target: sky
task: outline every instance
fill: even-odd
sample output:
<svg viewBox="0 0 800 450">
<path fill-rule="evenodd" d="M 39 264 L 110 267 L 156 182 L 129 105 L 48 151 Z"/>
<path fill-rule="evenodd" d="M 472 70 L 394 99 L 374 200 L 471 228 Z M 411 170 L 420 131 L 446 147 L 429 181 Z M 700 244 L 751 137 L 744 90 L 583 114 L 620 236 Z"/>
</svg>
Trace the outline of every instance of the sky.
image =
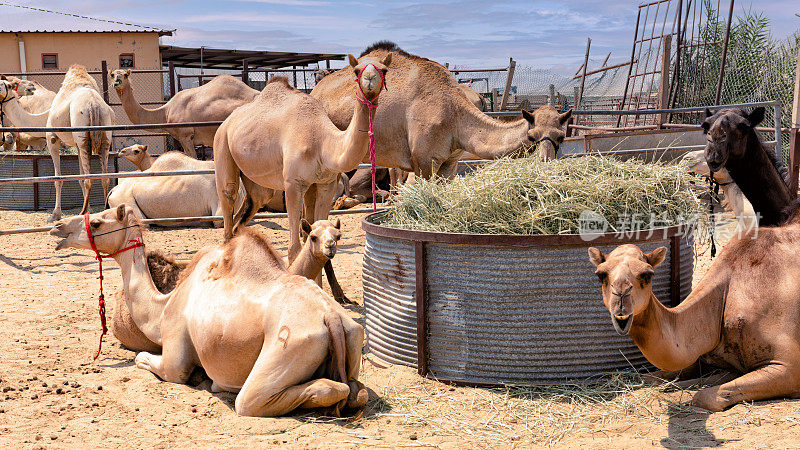
<svg viewBox="0 0 800 450">
<path fill-rule="evenodd" d="M 174 36 L 162 38 L 164 44 L 226 48 L 283 51 L 358 53 L 372 42 L 385 39 L 394 41 L 404 50 L 445 63 L 474 67 L 505 67 L 512 56 L 520 65 L 566 72 L 577 69 L 584 57 L 587 36 L 592 38 L 592 60 L 601 61 L 611 52 L 610 64 L 629 59 L 639 1 L 621 0 L 538 0 L 384 1 L 380 2 L 317 0 L 211 0 L 191 1 L 165 0 L 8 0 L 4 2 L 174 29 Z M 766 0 L 758 2 L 736 0 L 736 12 L 749 8 L 762 11 L 771 20 L 773 33 L 780 38 L 800 29 L 800 0 Z M 0 6 L 0 13 L 10 8 Z"/>
</svg>

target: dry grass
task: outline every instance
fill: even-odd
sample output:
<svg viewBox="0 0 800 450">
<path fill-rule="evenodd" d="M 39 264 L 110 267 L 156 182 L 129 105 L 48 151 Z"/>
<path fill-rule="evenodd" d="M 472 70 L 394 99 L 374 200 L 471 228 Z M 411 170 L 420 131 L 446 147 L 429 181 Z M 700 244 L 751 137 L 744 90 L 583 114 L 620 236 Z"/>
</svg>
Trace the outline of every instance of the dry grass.
<svg viewBox="0 0 800 450">
<path fill-rule="evenodd" d="M 487 165 L 472 174 L 448 182 L 419 180 L 400 189 L 393 209 L 388 215 L 386 225 L 408 229 L 447 232 L 502 234 L 577 234 L 581 212 L 588 210 L 600 214 L 608 223 L 608 231 L 626 231 L 679 224 L 701 213 L 697 200 L 688 188 L 691 177 L 683 166 L 658 163 L 644 163 L 633 160 L 623 161 L 601 156 L 588 156 L 580 158 L 570 158 L 544 163 L 535 158 L 501 159 Z"/>
</svg>

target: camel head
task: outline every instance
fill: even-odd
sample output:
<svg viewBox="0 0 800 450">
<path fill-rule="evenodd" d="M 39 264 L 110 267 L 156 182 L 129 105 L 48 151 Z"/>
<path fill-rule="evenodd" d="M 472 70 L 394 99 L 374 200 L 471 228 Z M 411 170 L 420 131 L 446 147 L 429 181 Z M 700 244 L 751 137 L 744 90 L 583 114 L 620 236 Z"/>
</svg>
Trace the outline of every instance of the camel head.
<svg viewBox="0 0 800 450">
<path fill-rule="evenodd" d="M 655 268 L 664 261 L 666 254 L 666 247 L 660 247 L 647 254 L 643 253 L 640 248 L 632 244 L 626 244 L 616 248 L 608 255 L 603 254 L 599 249 L 592 247 L 588 250 L 590 261 L 597 267 L 595 272 L 602 285 L 602 294 L 604 303 L 611 316 L 613 326 L 620 335 L 625 335 L 629 332 L 635 316 L 642 313 L 647 307 L 652 297 L 652 280 Z"/>
<path fill-rule="evenodd" d="M 372 57 L 362 57 L 362 61 L 359 62 L 352 54 L 348 55 L 349 62 L 356 78 L 356 82 L 360 84 L 361 90 L 367 100 L 372 101 L 375 99 L 384 87 L 384 81 L 390 64 L 392 59 L 392 53 L 388 53 L 383 59 Z"/>
<path fill-rule="evenodd" d="M 139 166 L 142 160 L 147 154 L 148 146 L 139 144 L 135 144 L 119 150 L 118 155 L 123 157 L 130 161 L 136 165 Z"/>
<path fill-rule="evenodd" d="M 704 150 L 697 150 L 685 154 L 681 161 L 683 165 L 685 165 L 688 171 L 704 177 L 711 177 L 711 172 L 705 159 Z M 728 171 L 723 167 L 713 173 L 714 180 L 720 184 L 727 184 L 733 181 Z"/>
<path fill-rule="evenodd" d="M 101 253 L 110 254 L 125 246 L 126 229 L 135 226 L 142 226 L 139 222 L 131 208 L 121 203 L 117 208 L 108 209 L 98 213 L 90 214 L 89 223 L 96 247 Z M 92 249 L 86 229 L 83 215 L 77 215 L 57 222 L 50 231 L 50 235 L 64 239 L 56 245 L 56 250 L 67 248 L 86 249 Z"/>
<path fill-rule="evenodd" d="M 109 74 L 111 78 L 113 86 L 117 91 L 118 93 L 122 92 L 125 87 L 130 87 L 130 83 L 129 78 L 131 73 L 131 69 L 119 69 L 115 70 L 110 70 Z"/>
<path fill-rule="evenodd" d="M 6 91 L 0 93 L 0 94 L 4 99 L 7 94 L 5 92 L 14 92 L 19 97 L 30 95 L 34 95 L 36 89 L 35 84 L 31 81 L 12 76 L 0 75 L 0 81 L 7 82 L 9 86 L 4 88 Z"/>
<path fill-rule="evenodd" d="M 713 171 L 718 171 L 729 161 L 743 158 L 747 148 L 747 137 L 764 118 L 765 114 L 765 107 L 757 107 L 749 114 L 740 109 L 723 109 L 713 113 L 709 109 L 705 110 L 706 118 L 701 125 L 707 140 L 705 151 L 705 157 L 709 167 Z"/>
<path fill-rule="evenodd" d="M 337 247 L 337 242 L 341 239 L 340 222 L 339 217 L 332 221 L 326 220 L 320 220 L 311 225 L 304 219 L 301 220 L 301 232 L 305 241 L 305 246 L 310 246 L 310 250 L 314 257 L 324 260 L 332 259 L 336 253 Z"/>
<path fill-rule="evenodd" d="M 560 115 L 553 105 L 544 105 L 532 113 L 522 109 L 522 116 L 529 122 L 530 126 L 528 133 L 528 138 L 537 148 L 542 159 L 546 161 L 555 159 L 557 152 L 565 137 L 564 125 L 573 113 L 571 109 Z"/>
</svg>

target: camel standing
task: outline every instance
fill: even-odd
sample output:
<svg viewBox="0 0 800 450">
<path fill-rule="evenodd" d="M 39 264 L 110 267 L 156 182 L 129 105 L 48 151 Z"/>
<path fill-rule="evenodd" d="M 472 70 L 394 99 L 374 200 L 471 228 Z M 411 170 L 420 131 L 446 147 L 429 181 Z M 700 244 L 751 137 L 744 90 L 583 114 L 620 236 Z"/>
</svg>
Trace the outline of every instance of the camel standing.
<svg viewBox="0 0 800 450">
<path fill-rule="evenodd" d="M 88 74 L 83 66 L 73 65 L 69 69 L 49 111 L 46 127 L 68 127 L 113 125 L 115 121 L 114 111 L 105 102 L 94 79 Z M 100 155 L 101 171 L 107 173 L 108 154 L 112 141 L 112 131 L 80 131 L 78 132 L 47 132 L 46 136 L 48 149 L 53 160 L 56 175 L 61 175 L 59 147 L 61 143 L 78 148 L 78 156 L 81 174 L 90 174 L 90 154 Z M 52 216 L 47 220 L 51 222 L 61 218 L 61 195 L 62 181 L 55 181 L 56 195 L 55 206 Z M 81 215 L 89 209 L 89 196 L 92 185 L 92 180 L 82 180 L 81 184 L 84 198 Z M 104 200 L 108 195 L 109 179 L 103 179 L 102 183 L 104 191 Z"/>
<path fill-rule="evenodd" d="M 236 413 L 246 416 L 279 416 L 299 408 L 330 408 L 338 415 L 343 407 L 360 407 L 367 402 L 367 391 L 358 379 L 365 331 L 313 281 L 287 273 L 283 262 L 269 242 L 256 232 L 244 228 L 232 239 L 223 245 L 205 247 L 196 254 L 189 266 L 184 269 L 176 287 L 166 295 L 158 291 L 150 274 L 144 244 L 113 255 L 122 272 L 126 304 L 136 325 L 148 339 L 162 347 L 162 355 L 140 352 L 135 359 L 137 367 L 152 372 L 164 381 L 186 384 L 195 366 L 202 366 L 212 381 L 212 391 L 238 392 L 235 402 Z M 123 205 L 87 217 L 75 216 L 52 227 L 51 234 L 63 238 L 56 248 L 92 249 L 89 232 L 98 252 L 110 254 L 125 248 L 133 241 L 144 242 L 138 221 L 130 208 Z"/>
<path fill-rule="evenodd" d="M 454 176 L 460 156 L 466 151 L 488 160 L 521 152 L 524 146 L 540 143 L 546 153 L 555 153 L 548 148 L 559 145 L 564 138 L 563 125 L 571 115 L 571 111 L 556 116 L 554 121 L 549 120 L 540 122 L 533 114 L 523 111 L 523 118 L 512 122 L 501 122 L 485 115 L 467 99 L 456 80 L 444 66 L 429 60 L 403 52 L 393 43 L 382 42 L 365 49 L 359 62 L 382 58 L 390 53 L 394 54 L 392 71 L 388 73 L 386 82 L 391 88 L 381 96 L 381 106 L 375 113 L 376 160 L 379 166 L 402 169 L 428 179 L 434 174 L 447 178 Z M 356 103 L 352 82 L 353 70 L 347 67 L 323 78 L 312 90 L 311 96 L 319 99 L 330 118 L 339 129 L 345 129 L 351 121 Z"/>
<path fill-rule="evenodd" d="M 226 239 L 230 239 L 234 233 L 233 208 L 241 176 L 248 197 L 237 225 L 247 224 L 257 210 L 271 198 L 276 190 L 284 190 L 290 230 L 289 262 L 294 261 L 300 249 L 300 219 L 305 196 L 306 218 L 311 222 L 327 218 L 340 174 L 355 169 L 368 152 L 368 107 L 361 102 L 354 102 L 353 119 L 345 131 L 341 131 L 331 122 L 321 104 L 314 98 L 291 87 L 285 78 L 277 77 L 272 79 L 253 102 L 238 109 L 222 124 L 215 138 L 214 149 L 218 194 L 222 208 Z M 367 102 L 375 100 L 383 87 L 383 81 L 392 58 L 391 53 L 380 59 L 366 58 L 360 63 L 350 54 L 350 72 L 361 76 L 356 80 Z M 311 185 L 316 185 L 314 198 L 309 198 L 306 193 Z"/>
<path fill-rule="evenodd" d="M 55 97 L 56 93 L 49 90 L 37 82 L 18 78 L 11 76 L 0 75 L 0 80 L 6 80 L 10 82 L 12 87 L 18 97 L 19 105 L 28 113 L 33 114 L 37 114 L 45 112 L 49 110 Z M 7 140 L 4 144 L 4 148 L 8 151 L 16 140 L 17 147 L 17 151 L 23 151 L 30 147 L 34 146 L 44 148 L 46 144 L 45 139 L 45 133 L 7 133 Z M 23 124 L 14 124 L 17 126 L 26 126 Z"/>
<path fill-rule="evenodd" d="M 760 226 L 779 225 L 785 217 L 783 211 L 797 195 L 790 191 L 781 172 L 786 172 L 786 168 L 774 153 L 765 148 L 755 128 L 764 119 L 765 109 L 761 106 L 749 113 L 739 109 L 725 109 L 712 113 L 706 109 L 706 118 L 701 125 L 707 137 L 705 156 L 710 170 L 716 171 L 724 167 L 751 203 L 759 218 Z M 754 175 L 754 170 L 761 171 Z"/>
<path fill-rule="evenodd" d="M 252 101 L 258 94 L 257 90 L 251 88 L 240 80 L 229 75 L 218 75 L 209 82 L 198 87 L 179 91 L 165 104 L 155 109 L 144 109 L 135 98 L 130 81 L 131 70 L 116 69 L 110 72 L 114 87 L 129 119 L 133 124 L 223 121 L 237 108 Z M 217 126 L 203 127 L 171 128 L 160 130 L 169 134 L 179 142 L 184 152 L 192 158 L 196 158 L 195 145 L 212 147 Z"/>
</svg>

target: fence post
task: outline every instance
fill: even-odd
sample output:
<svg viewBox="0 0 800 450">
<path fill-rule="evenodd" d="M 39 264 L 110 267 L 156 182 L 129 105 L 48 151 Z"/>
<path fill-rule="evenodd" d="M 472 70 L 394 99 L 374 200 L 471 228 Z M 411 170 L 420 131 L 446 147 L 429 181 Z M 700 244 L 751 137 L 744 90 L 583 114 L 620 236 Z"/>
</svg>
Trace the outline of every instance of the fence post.
<svg viewBox="0 0 800 450">
<path fill-rule="evenodd" d="M 669 107 L 670 89 L 670 83 L 669 76 L 670 72 L 671 50 L 672 35 L 668 37 L 662 37 L 663 48 L 662 50 L 661 73 L 661 80 L 659 92 L 659 109 L 665 109 Z M 658 124 L 660 126 L 668 121 L 668 113 L 661 113 Z"/>
<path fill-rule="evenodd" d="M 104 100 L 108 105 L 109 101 L 108 88 L 109 90 L 108 81 L 108 70 L 107 63 L 104 59 L 101 62 L 101 75 L 103 94 Z"/>
<path fill-rule="evenodd" d="M 795 193 L 798 191 L 798 179 L 800 176 L 800 128 L 794 126 L 790 131 L 790 145 L 789 149 L 790 163 L 790 192 Z"/>
<path fill-rule="evenodd" d="M 176 86 L 175 69 L 173 61 L 169 61 L 168 64 L 169 76 L 169 80 L 170 98 L 174 97 L 176 90 Z"/>
<path fill-rule="evenodd" d="M 511 57 L 507 71 L 507 77 L 503 94 L 500 105 L 500 111 L 502 111 L 506 108 L 514 73 L 516 62 Z"/>
<path fill-rule="evenodd" d="M 549 87 L 549 104 L 553 106 L 556 106 L 555 85 L 554 84 L 550 84 Z"/>
<path fill-rule="evenodd" d="M 796 64 L 795 83 L 794 85 L 793 98 L 792 114 L 791 119 L 792 123 L 791 128 L 800 128 L 800 38 L 798 38 L 798 52 Z"/>
<path fill-rule="evenodd" d="M 576 107 L 580 108 L 579 107 L 580 103 L 582 102 L 582 98 L 584 93 L 585 83 L 586 76 L 591 44 L 591 38 L 587 38 L 587 44 L 584 63 L 583 68 L 579 92 L 576 102 Z"/>
<path fill-rule="evenodd" d="M 249 86 L 249 64 L 247 60 L 245 59 L 242 64 L 242 81 Z"/>
<path fill-rule="evenodd" d="M 726 29 L 724 37 L 722 53 L 721 57 L 720 70 L 716 89 L 715 104 L 720 105 L 722 90 L 724 79 L 724 75 L 728 50 L 729 40 L 731 27 L 732 17 L 734 9 L 734 0 L 730 0 L 730 5 Z"/>
</svg>

